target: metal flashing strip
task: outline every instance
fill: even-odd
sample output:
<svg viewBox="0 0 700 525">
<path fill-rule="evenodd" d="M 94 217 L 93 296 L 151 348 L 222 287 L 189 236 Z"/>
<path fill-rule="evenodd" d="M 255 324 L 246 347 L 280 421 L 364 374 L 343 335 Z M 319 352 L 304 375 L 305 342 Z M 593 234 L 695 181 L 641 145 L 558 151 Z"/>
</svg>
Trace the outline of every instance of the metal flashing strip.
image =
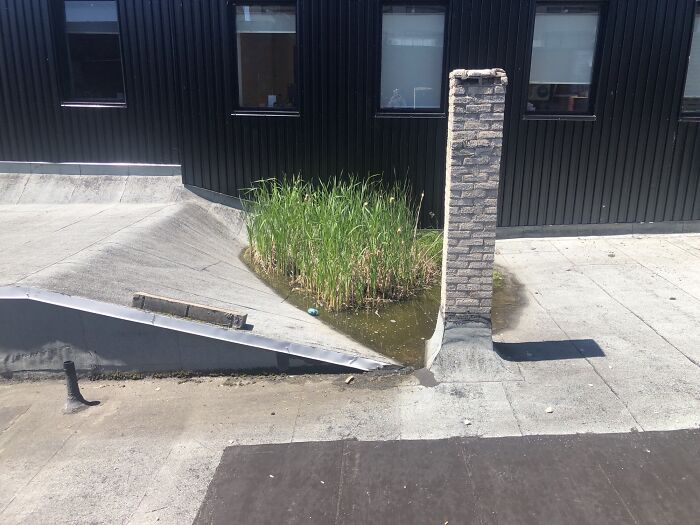
<svg viewBox="0 0 700 525">
<path fill-rule="evenodd" d="M 243 332 L 229 330 L 215 326 L 140 310 L 120 305 L 28 287 L 0 287 L 0 300 L 24 300 L 35 301 L 89 313 L 157 327 L 222 341 L 234 343 L 252 348 L 287 354 L 292 356 L 314 360 L 364 371 L 374 370 L 397 365 L 388 358 L 386 362 L 362 356 L 296 343 L 271 339 L 266 337 Z"/>
<path fill-rule="evenodd" d="M 118 163 L 96 163 L 62 162 L 57 163 L 36 161 L 31 162 L 0 161 L 0 173 L 15 173 L 45 175 L 94 175 L 137 176 L 181 176 L 181 165 L 177 164 Z"/>
<path fill-rule="evenodd" d="M 607 223 L 535 226 L 497 227 L 497 240 L 523 238 L 560 237 L 601 236 L 645 234 L 665 234 L 700 233 L 700 220 L 682 221 L 639 222 L 623 223 Z"/>
</svg>

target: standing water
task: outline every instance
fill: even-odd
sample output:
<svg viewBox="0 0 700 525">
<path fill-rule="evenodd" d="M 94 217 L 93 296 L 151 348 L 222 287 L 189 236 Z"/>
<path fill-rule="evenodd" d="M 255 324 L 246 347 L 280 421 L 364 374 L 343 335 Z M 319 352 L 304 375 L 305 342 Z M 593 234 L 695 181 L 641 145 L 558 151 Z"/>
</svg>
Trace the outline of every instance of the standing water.
<svg viewBox="0 0 700 525">
<path fill-rule="evenodd" d="M 405 301 L 389 302 L 376 309 L 363 309 L 329 312 L 318 305 L 312 295 L 302 290 L 292 288 L 284 277 L 263 275 L 254 269 L 245 253 L 240 257 L 266 284 L 272 288 L 287 301 L 305 312 L 311 308 L 317 309 L 321 320 L 335 329 L 362 344 L 407 366 L 418 368 L 424 367 L 425 351 L 425 342 L 432 336 L 436 326 L 439 307 L 441 290 L 438 284 Z M 517 314 L 524 301 L 520 284 L 510 275 L 497 269 L 494 285 L 492 320 L 494 333 L 498 333 L 508 327 Z"/>
</svg>

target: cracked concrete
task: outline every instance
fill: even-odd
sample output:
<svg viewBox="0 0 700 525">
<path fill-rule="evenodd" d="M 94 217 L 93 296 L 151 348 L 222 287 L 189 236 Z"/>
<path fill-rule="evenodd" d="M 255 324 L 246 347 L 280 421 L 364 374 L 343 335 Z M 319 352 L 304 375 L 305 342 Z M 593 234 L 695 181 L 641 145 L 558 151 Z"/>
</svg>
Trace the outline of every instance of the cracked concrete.
<svg viewBox="0 0 700 525">
<path fill-rule="evenodd" d="M 519 391 L 520 398 L 526 398 L 531 384 L 541 386 L 546 383 L 572 401 L 582 392 L 581 385 L 602 390 L 590 399 L 610 398 L 611 402 L 595 409 L 593 401 L 578 400 L 569 408 L 589 421 L 594 432 L 597 424 L 584 412 L 592 407 L 597 415 L 606 407 L 618 406 L 620 415 L 638 430 L 655 430 L 696 427 L 700 422 L 700 351 L 695 343 L 700 334 L 700 234 L 621 236 L 599 238 L 528 239 L 501 241 L 498 245 L 497 262 L 523 282 L 529 301 L 517 324 L 495 337 L 506 349 L 518 343 L 531 343 L 530 348 L 538 349 L 537 341 L 559 341 L 571 343 L 582 359 L 558 359 L 550 353 L 550 359 L 538 360 L 536 353 L 517 362 L 525 381 L 522 385 L 508 384 L 506 388 Z M 576 392 L 565 392 L 573 380 Z"/>
</svg>

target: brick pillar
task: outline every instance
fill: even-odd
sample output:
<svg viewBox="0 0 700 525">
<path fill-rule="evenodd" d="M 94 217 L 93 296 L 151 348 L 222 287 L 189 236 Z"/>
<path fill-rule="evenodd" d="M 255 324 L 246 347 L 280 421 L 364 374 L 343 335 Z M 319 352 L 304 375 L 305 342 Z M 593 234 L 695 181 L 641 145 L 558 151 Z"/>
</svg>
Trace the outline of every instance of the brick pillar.
<svg viewBox="0 0 700 525">
<path fill-rule="evenodd" d="M 478 322 L 491 326 L 492 281 L 497 215 L 497 200 L 500 168 L 506 84 L 508 79 L 502 69 L 456 70 L 449 74 L 449 108 L 445 205 L 441 314 L 447 326 Z"/>
</svg>

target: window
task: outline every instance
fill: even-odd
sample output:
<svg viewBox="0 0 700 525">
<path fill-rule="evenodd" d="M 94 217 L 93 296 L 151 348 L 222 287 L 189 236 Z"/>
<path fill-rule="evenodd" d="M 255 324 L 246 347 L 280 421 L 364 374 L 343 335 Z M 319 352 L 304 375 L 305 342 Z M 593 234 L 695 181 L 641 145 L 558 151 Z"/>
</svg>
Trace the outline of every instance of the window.
<svg viewBox="0 0 700 525">
<path fill-rule="evenodd" d="M 298 107 L 298 97 L 296 79 L 297 46 L 296 31 L 296 7 L 292 5 L 237 5 L 235 16 L 238 82 L 238 102 L 240 108 L 264 110 L 291 110 Z"/>
<path fill-rule="evenodd" d="M 382 11 L 382 34 L 380 108 L 384 110 L 397 110 L 420 111 L 440 109 L 442 107 L 443 85 L 445 26 L 446 10 L 444 6 L 432 5 L 384 5 Z"/>
<path fill-rule="evenodd" d="M 695 14 L 694 27 L 686 77 L 685 87 L 682 105 L 682 112 L 700 115 L 700 2 L 695 6 Z"/>
<path fill-rule="evenodd" d="M 59 47 L 63 49 L 64 97 L 66 102 L 89 103 L 124 103 L 125 99 L 117 0 L 102 0 L 82 1 L 64 0 L 60 14 L 63 25 L 62 40 Z"/>
<path fill-rule="evenodd" d="M 527 112 L 548 114 L 591 113 L 593 75 L 596 59 L 597 36 L 600 16 L 600 7 L 596 5 L 578 5 L 547 4 L 536 6 L 528 95 Z"/>
</svg>

